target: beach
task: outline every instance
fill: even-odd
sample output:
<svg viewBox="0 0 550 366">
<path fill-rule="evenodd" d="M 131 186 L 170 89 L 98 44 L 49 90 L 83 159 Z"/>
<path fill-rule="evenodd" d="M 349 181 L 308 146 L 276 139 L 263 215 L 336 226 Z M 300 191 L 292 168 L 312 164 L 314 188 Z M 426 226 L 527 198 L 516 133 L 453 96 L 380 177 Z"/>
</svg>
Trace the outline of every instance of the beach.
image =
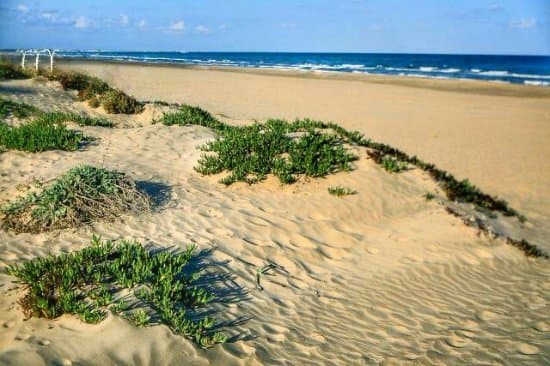
<svg viewBox="0 0 550 366">
<path fill-rule="evenodd" d="M 138 329 L 114 314 L 95 326 L 68 315 L 52 320 L 37 318 L 25 320 L 16 303 L 22 292 L 8 275 L 0 274 L 0 363 L 8 365 L 29 364 L 91 365 L 96 364 L 290 365 L 463 364 L 545 364 L 550 362 L 550 323 L 548 317 L 550 264 L 547 259 L 527 257 L 521 250 L 449 213 L 443 199 L 426 200 L 426 192 L 443 198 L 442 190 L 424 171 L 414 168 L 395 175 L 384 171 L 361 147 L 350 147 L 358 157 L 353 170 L 320 178 L 302 177 L 294 184 L 282 185 L 273 175 L 257 184 L 236 183 L 227 187 L 219 183 L 219 176 L 203 176 L 194 169 L 202 153 L 198 147 L 215 138 L 213 130 L 198 126 L 169 126 L 151 123 L 172 107 L 149 103 L 140 115 L 111 115 L 77 100 L 76 92 L 63 90 L 57 82 L 30 80 L 0 81 L 0 96 L 50 110 L 66 110 L 113 119 L 116 128 L 76 127 L 98 140 L 81 150 L 34 153 L 11 151 L 0 153 L 0 204 L 12 199 L 37 178 L 49 180 L 79 164 L 92 164 L 126 172 L 137 180 L 159 182 L 169 188 L 169 200 L 160 210 L 72 229 L 36 234 L 0 231 L 0 267 L 51 253 L 74 251 L 87 245 L 93 233 L 107 239 L 129 238 L 166 247 L 184 248 L 189 242 L 210 251 L 206 259 L 212 269 L 225 273 L 233 300 L 218 305 L 232 341 L 204 351 L 162 325 Z M 333 122 L 421 158 L 505 200 L 528 219 L 522 224 L 515 218 L 504 218 L 496 224 L 507 232 L 521 233 L 543 250 L 550 253 L 550 108 L 550 88 L 463 80 L 441 80 L 349 74 L 197 67 L 63 60 L 56 65 L 61 69 L 85 72 L 98 77 L 142 101 L 195 104 L 229 125 L 246 125 L 272 118 L 310 118 Z M 343 198 L 328 195 L 327 188 L 338 185 L 349 187 L 357 193 Z M 285 269 L 262 276 L 260 289 L 257 270 L 272 262 Z"/>
</svg>

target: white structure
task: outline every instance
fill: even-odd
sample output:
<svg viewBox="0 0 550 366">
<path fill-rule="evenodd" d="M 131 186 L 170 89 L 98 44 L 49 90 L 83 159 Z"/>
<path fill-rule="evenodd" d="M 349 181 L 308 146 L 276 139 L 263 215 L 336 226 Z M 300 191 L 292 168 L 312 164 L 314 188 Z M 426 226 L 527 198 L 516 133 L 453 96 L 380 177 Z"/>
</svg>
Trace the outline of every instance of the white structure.
<svg viewBox="0 0 550 366">
<path fill-rule="evenodd" d="M 40 51 L 38 51 L 36 52 L 35 67 L 35 71 L 38 72 L 39 68 L 39 61 Z"/>
<path fill-rule="evenodd" d="M 48 52 L 48 53 L 50 57 L 50 72 L 53 72 L 53 70 L 54 56 L 58 50 L 55 50 L 45 49 L 41 52 Z"/>
<path fill-rule="evenodd" d="M 26 54 L 31 51 L 27 50 L 23 50 L 25 51 L 19 51 L 22 52 L 22 57 L 21 66 L 24 70 L 25 68 L 25 64 Z"/>
<path fill-rule="evenodd" d="M 33 54 L 36 56 L 35 59 L 35 69 L 37 73 L 39 69 L 39 59 L 41 54 L 47 52 L 50 57 L 50 72 L 53 72 L 54 57 L 57 53 L 58 50 L 52 49 L 34 50 L 36 49 L 30 49 L 26 50 L 18 51 L 22 54 L 21 66 L 24 70 L 25 68 L 26 60 L 26 56 L 29 55 Z"/>
</svg>

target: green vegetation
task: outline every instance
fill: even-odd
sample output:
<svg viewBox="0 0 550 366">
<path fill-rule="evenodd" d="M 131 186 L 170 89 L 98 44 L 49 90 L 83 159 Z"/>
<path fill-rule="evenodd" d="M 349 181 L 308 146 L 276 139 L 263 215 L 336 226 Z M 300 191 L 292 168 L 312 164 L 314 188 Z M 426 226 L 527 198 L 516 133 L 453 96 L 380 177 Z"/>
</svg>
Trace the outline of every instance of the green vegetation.
<svg viewBox="0 0 550 366">
<path fill-rule="evenodd" d="M 40 113 L 39 109 L 31 105 L 23 103 L 13 101 L 6 99 L 0 97 L 0 119 L 2 119 L 12 115 L 17 118 L 26 118 Z"/>
<path fill-rule="evenodd" d="M 118 114 L 122 113 L 127 114 L 135 114 L 143 112 L 143 104 L 132 97 L 119 90 L 113 88 L 101 79 L 77 72 L 68 72 L 56 71 L 48 75 L 49 79 L 59 81 L 64 89 L 72 89 L 78 91 L 79 100 L 88 100 L 90 106 L 95 107 L 102 105 L 108 113 L 113 113 Z"/>
<path fill-rule="evenodd" d="M 424 199 L 425 197 L 426 201 L 430 201 L 434 199 L 435 199 L 436 196 L 433 193 L 429 192 L 425 194 L 424 195 Z"/>
<path fill-rule="evenodd" d="M 42 113 L 37 119 L 42 122 L 46 123 L 59 124 L 65 122 L 73 122 L 81 126 L 86 126 L 109 127 L 109 128 L 114 127 L 114 123 L 111 121 L 104 118 L 89 117 L 89 116 L 71 112 L 49 112 L 45 113 Z"/>
<path fill-rule="evenodd" d="M 122 91 L 113 89 L 108 91 L 100 97 L 101 104 L 108 113 L 119 114 L 123 113 L 126 114 L 134 114 L 139 113 L 143 111 L 143 105 L 134 98 L 129 96 Z M 91 103 L 95 104 L 94 102 Z"/>
<path fill-rule="evenodd" d="M 328 188 L 329 195 L 330 194 L 339 197 L 347 196 L 348 195 L 353 195 L 357 192 L 348 187 L 340 186 L 332 186 Z"/>
<path fill-rule="evenodd" d="M 404 162 L 398 160 L 394 157 L 390 156 L 384 156 L 379 163 L 383 169 L 384 168 L 387 171 L 391 173 L 399 173 L 408 169 L 408 164 Z"/>
<path fill-rule="evenodd" d="M 208 112 L 196 106 L 182 105 L 176 112 L 170 113 L 165 113 L 159 122 L 169 126 L 174 125 L 186 126 L 189 125 L 196 125 L 211 128 L 218 132 L 222 132 L 230 128 L 229 126 L 224 124 L 217 120 Z"/>
<path fill-rule="evenodd" d="M 194 254 L 195 247 L 190 246 L 182 253 L 148 250 L 138 243 L 127 241 L 114 242 L 101 240 L 94 236 L 91 245 L 77 252 L 49 256 L 28 261 L 21 265 L 8 267 L 7 273 L 18 278 L 25 285 L 26 293 L 19 301 L 27 318 L 35 316 L 51 319 L 66 314 L 75 314 L 87 323 L 97 323 L 104 319 L 107 308 L 130 319 L 138 326 L 145 326 L 155 323 L 161 323 L 170 327 L 174 332 L 186 336 L 204 348 L 227 341 L 224 333 L 213 331 L 215 321 L 207 316 L 196 314 L 196 310 L 214 299 L 214 295 L 196 284 L 200 276 L 199 272 L 189 273 L 187 265 Z M 131 290 L 124 300 L 121 293 L 125 290 Z M 132 306 L 127 305 L 126 300 L 131 301 Z"/>
<path fill-rule="evenodd" d="M 81 126 L 89 126 L 114 127 L 114 123 L 111 121 L 104 118 L 96 118 L 72 112 L 44 112 L 34 106 L 27 104 L 4 99 L 0 97 L 0 118 L 5 118 L 11 115 L 17 118 L 26 118 L 32 116 L 36 116 L 36 120 L 43 123 L 55 123 L 57 124 L 70 121 L 76 123 Z"/>
<path fill-rule="evenodd" d="M 65 125 L 61 123 L 54 123 L 38 119 L 32 121 L 32 122 L 15 127 L 9 126 L 0 121 L 0 147 L 17 150 L 36 152 L 50 150 L 65 150 L 70 151 L 77 150 L 81 143 L 88 140 L 81 132 L 67 129 Z"/>
<path fill-rule="evenodd" d="M 50 230 L 72 227 L 98 220 L 113 220 L 123 213 L 144 211 L 150 209 L 150 200 L 147 195 L 138 190 L 133 180 L 128 177 L 123 173 L 90 166 L 80 166 L 71 169 L 56 179 L 39 193 L 33 192 L 17 199 L 1 208 L 1 212 L 5 215 L 3 222 L 4 227 L 19 232 L 31 232 L 35 233 Z"/>
<path fill-rule="evenodd" d="M 281 182 L 287 184 L 296 181 L 297 175 L 302 174 L 312 177 L 321 177 L 333 172 L 351 170 L 350 162 L 357 158 L 346 151 L 340 138 L 334 134 L 322 133 L 310 128 L 305 128 L 280 120 L 270 120 L 266 123 L 243 127 L 225 127 L 217 139 L 203 146 L 204 151 L 215 153 L 217 155 L 203 154 L 195 170 L 203 174 L 216 174 L 227 170 L 231 173 L 220 181 L 227 185 L 240 181 L 252 184 L 264 179 L 271 173 L 277 176 Z"/>
<path fill-rule="evenodd" d="M 291 183 L 296 180 L 296 174 L 304 173 L 313 176 L 321 176 L 341 170 L 350 170 L 349 162 L 354 158 L 343 149 L 342 143 L 365 147 L 369 156 L 378 164 L 388 171 L 396 173 L 407 169 L 409 165 L 415 166 L 427 172 L 442 188 L 449 199 L 473 204 L 486 209 L 500 212 L 508 216 L 517 216 L 520 221 L 526 220 L 505 201 L 484 193 L 466 179 L 459 181 L 453 175 L 417 158 L 388 145 L 375 142 L 366 138 L 359 131 L 350 131 L 334 123 L 306 119 L 296 120 L 291 123 L 279 120 L 269 120 L 266 124 L 241 127 L 229 126 L 217 120 L 201 108 L 183 105 L 180 110 L 174 113 L 165 114 L 159 121 L 167 125 L 189 125 L 196 124 L 214 129 L 219 135 L 217 139 L 202 148 L 206 151 L 217 153 L 217 155 L 203 155 L 196 170 L 203 174 L 213 174 L 230 171 L 230 175 L 222 180 L 225 185 L 238 181 L 253 183 L 263 179 L 270 173 L 276 174 L 283 183 Z M 300 132 L 307 132 L 297 140 L 290 138 L 289 133 Z M 324 132 L 332 130 L 333 134 Z M 308 169 L 314 166 L 321 168 Z"/>
<path fill-rule="evenodd" d="M 13 79 L 25 79 L 30 77 L 33 75 L 29 71 L 23 70 L 20 66 L 10 62 L 10 61 L 4 59 L 0 59 L 0 80 Z"/>
</svg>

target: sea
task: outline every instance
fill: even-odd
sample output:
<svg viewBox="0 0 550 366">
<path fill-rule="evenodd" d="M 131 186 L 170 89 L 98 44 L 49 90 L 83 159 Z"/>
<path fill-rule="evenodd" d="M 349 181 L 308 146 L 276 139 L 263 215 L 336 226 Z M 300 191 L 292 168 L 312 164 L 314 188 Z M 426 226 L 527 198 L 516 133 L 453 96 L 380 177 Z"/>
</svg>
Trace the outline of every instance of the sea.
<svg viewBox="0 0 550 366">
<path fill-rule="evenodd" d="M 146 63 L 167 63 L 212 66 L 229 66 L 264 69 L 283 69 L 311 71 L 322 73 L 329 72 L 387 75 L 395 75 L 424 78 L 451 79 L 469 79 L 508 83 L 546 86 L 550 86 L 550 56 L 485 55 L 435 54 L 355 53 L 297 53 L 275 52 L 186 52 L 182 51 L 170 52 L 120 52 L 93 50 L 80 51 L 59 51 L 60 56 L 104 60 L 117 60 Z"/>
</svg>

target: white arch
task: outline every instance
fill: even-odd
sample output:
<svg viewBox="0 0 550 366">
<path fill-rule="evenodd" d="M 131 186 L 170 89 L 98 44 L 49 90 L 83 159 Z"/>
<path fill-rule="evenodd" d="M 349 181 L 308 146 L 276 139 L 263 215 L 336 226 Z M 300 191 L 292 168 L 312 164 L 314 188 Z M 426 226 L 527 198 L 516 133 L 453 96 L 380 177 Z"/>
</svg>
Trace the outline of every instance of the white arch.
<svg viewBox="0 0 550 366">
<path fill-rule="evenodd" d="M 50 57 L 50 72 L 53 72 L 53 70 L 54 56 L 58 50 L 55 50 L 45 49 L 40 52 L 48 52 L 48 53 Z"/>
</svg>

